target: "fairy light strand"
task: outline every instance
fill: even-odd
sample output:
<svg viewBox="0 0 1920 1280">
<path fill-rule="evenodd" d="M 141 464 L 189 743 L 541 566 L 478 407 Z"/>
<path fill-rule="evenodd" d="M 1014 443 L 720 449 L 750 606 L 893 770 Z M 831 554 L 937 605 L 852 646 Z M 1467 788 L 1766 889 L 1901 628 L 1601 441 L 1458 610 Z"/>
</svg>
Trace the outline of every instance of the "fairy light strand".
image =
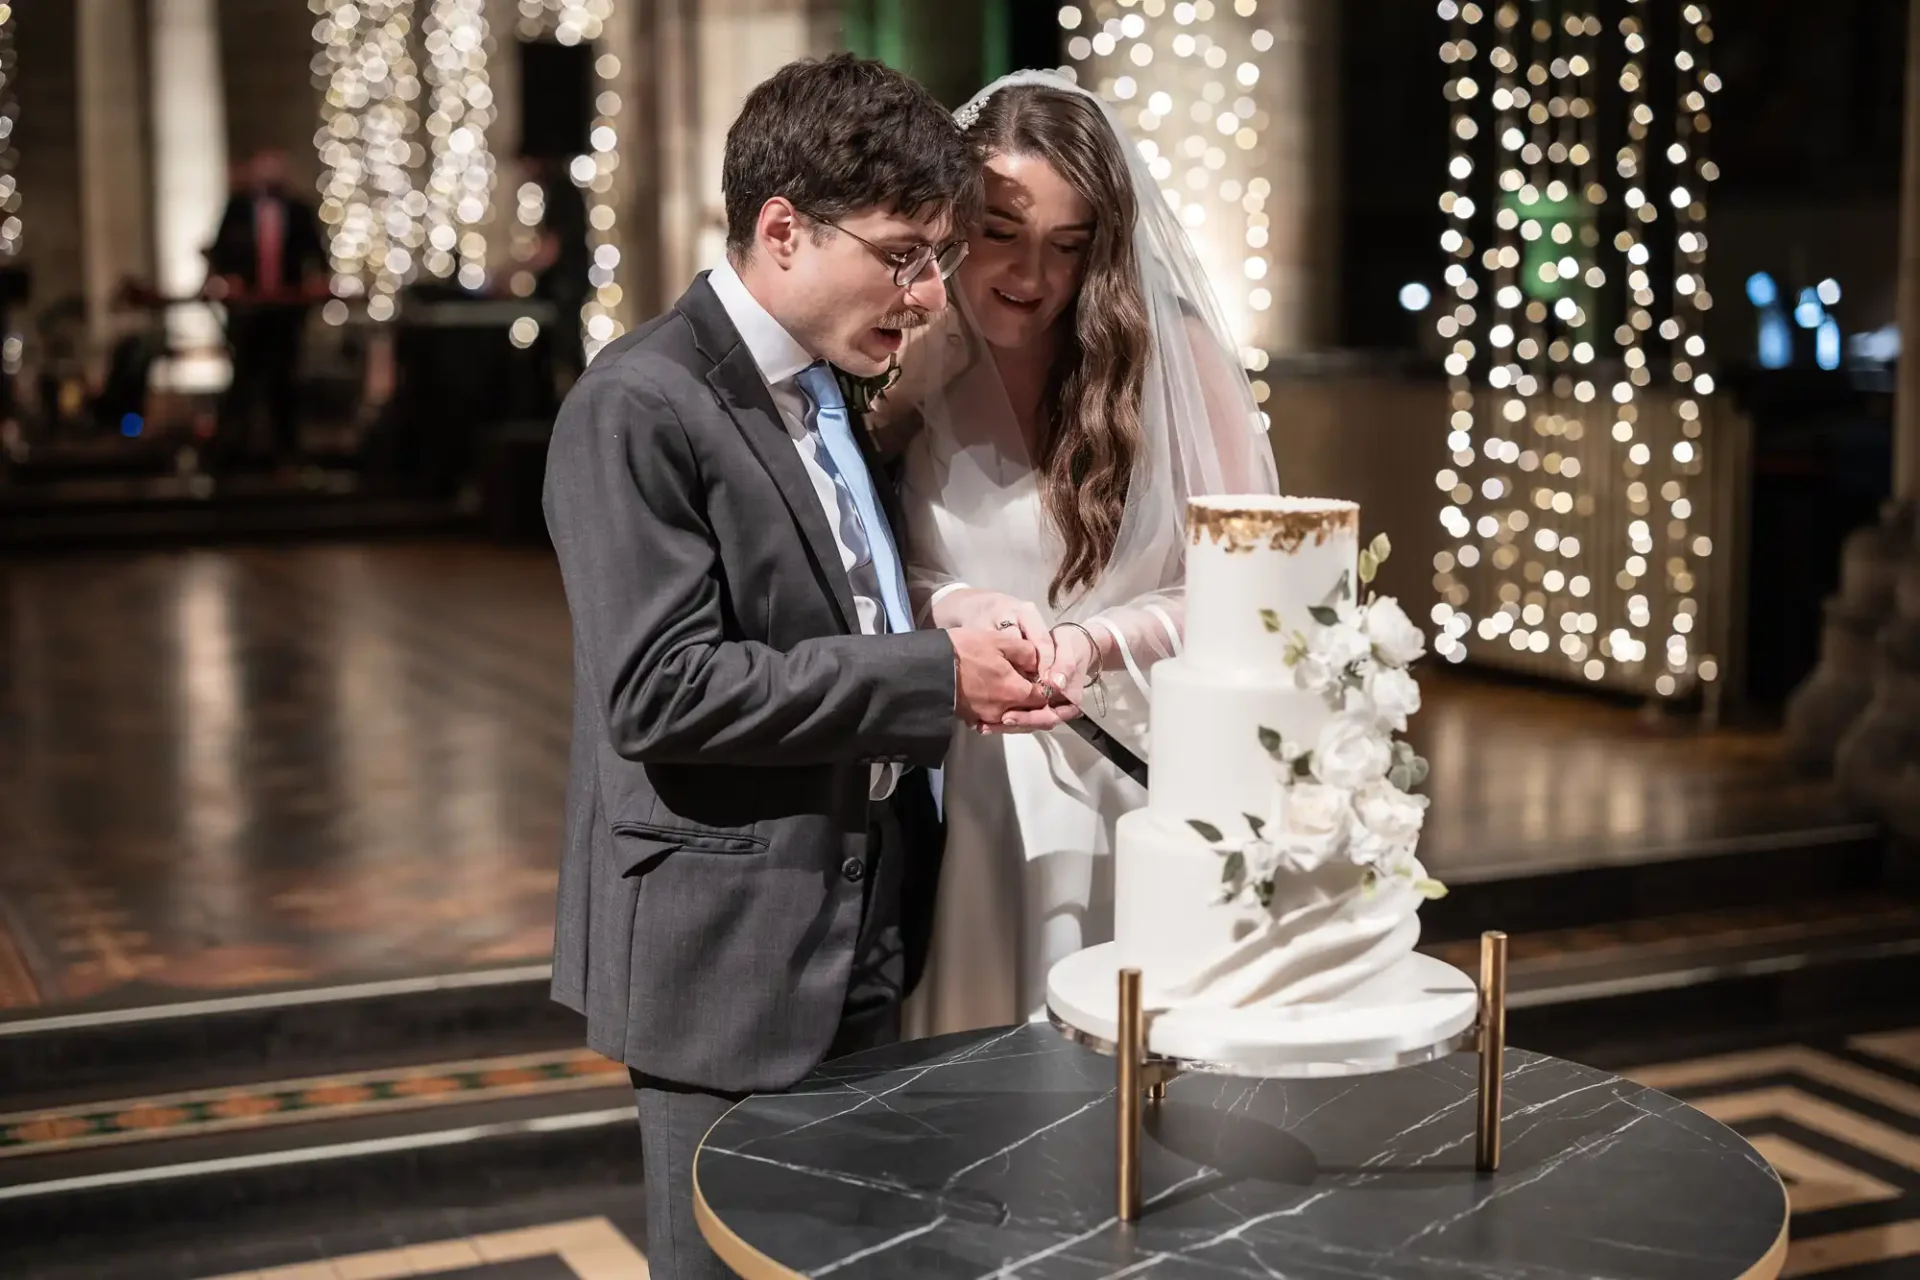
<svg viewBox="0 0 1920 1280">
<path fill-rule="evenodd" d="M 494 100 L 488 72 L 489 36 L 484 0 L 434 0 L 425 25 L 426 77 L 432 107 L 425 126 L 431 138 L 432 166 L 425 186 L 424 267 L 437 278 L 455 275 L 465 288 L 479 289 L 486 281 L 487 240 L 482 228 L 489 218 L 496 171 L 486 135 L 494 116 Z"/>
<path fill-rule="evenodd" d="M 1476 169 L 1472 145 L 1481 131 L 1470 110 L 1480 86 L 1473 73 L 1480 50 L 1474 38 L 1483 13 L 1477 4 L 1459 5 L 1447 0 L 1439 6 L 1441 16 L 1450 21 L 1450 38 L 1440 48 L 1440 58 L 1450 69 L 1444 92 L 1450 104 L 1448 176 L 1453 182 L 1441 197 L 1441 210 L 1450 218 L 1439 245 L 1450 259 L 1443 274 L 1457 304 L 1435 320 L 1438 336 L 1455 344 L 1443 360 L 1449 381 L 1450 413 L 1448 443 L 1451 466 L 1438 471 L 1435 484 L 1449 498 L 1440 511 L 1440 523 L 1457 545 L 1436 554 L 1434 586 L 1440 597 L 1431 614 L 1436 627 L 1435 652 L 1454 663 L 1467 656 L 1461 638 L 1471 625 L 1470 588 L 1453 570 L 1473 568 L 1479 561 L 1479 547 L 1471 541 L 1474 490 L 1462 474 L 1475 462 L 1476 397 L 1470 372 L 1471 336 L 1482 286 L 1471 269 L 1472 245 L 1457 224 L 1469 220 L 1474 211 L 1468 191 Z M 1501 247 L 1490 247 L 1481 263 L 1495 293 L 1484 302 L 1493 307 L 1494 322 L 1489 331 L 1490 357 L 1497 361 L 1509 330 L 1503 327 Z M 1494 98 L 1497 107 L 1508 87 L 1506 50 L 1497 45 L 1487 57 L 1496 74 Z"/>
<path fill-rule="evenodd" d="M 1614 580 L 1618 590 L 1626 594 L 1625 618 L 1616 618 L 1602 649 L 1616 662 L 1633 666 L 1644 662 L 1648 651 L 1644 633 L 1651 622 L 1651 606 L 1641 586 L 1653 548 L 1645 516 L 1648 511 L 1648 492 L 1643 473 L 1652 460 L 1650 415 L 1643 414 L 1642 393 L 1651 383 L 1645 335 L 1651 327 L 1654 296 L 1649 270 L 1650 256 L 1645 230 L 1658 219 L 1658 206 L 1648 192 L 1647 140 L 1655 117 L 1647 92 L 1646 43 L 1640 0 L 1627 0 L 1630 11 L 1618 24 L 1625 55 L 1618 83 L 1626 102 L 1626 138 L 1615 157 L 1615 169 L 1622 183 L 1627 225 L 1615 238 L 1626 290 L 1626 309 L 1614 333 L 1623 373 L 1610 389 L 1615 418 L 1610 438 L 1624 450 L 1625 460 L 1619 464 L 1626 483 L 1629 520 L 1624 525 L 1625 554 Z"/>
<path fill-rule="evenodd" d="M 1671 345 L 1669 360 L 1676 391 L 1677 431 L 1664 456 L 1656 460 L 1668 475 L 1658 495 L 1666 508 L 1664 577 L 1669 600 L 1664 647 L 1665 669 L 1654 682 L 1662 697 L 1682 692 L 1696 679 L 1709 683 L 1717 677 L 1717 660 L 1697 648 L 1699 564 L 1713 553 L 1710 535 L 1694 533 L 1694 483 L 1704 468 L 1704 400 L 1714 392 L 1713 376 L 1705 368 L 1706 346 L 1701 315 L 1713 305 L 1703 269 L 1708 246 L 1705 230 L 1707 185 L 1717 177 L 1717 168 L 1705 153 L 1709 130 L 1708 97 L 1720 84 L 1706 63 L 1713 32 L 1704 5 L 1684 5 L 1677 49 L 1674 139 L 1667 152 L 1673 184 L 1667 194 L 1675 222 L 1672 310 L 1660 333 Z"/>
<path fill-rule="evenodd" d="M 589 152 L 573 158 L 568 167 L 569 178 L 586 193 L 588 206 L 591 292 L 579 315 L 586 358 L 590 362 L 606 345 L 624 334 L 623 312 L 624 292 L 620 282 L 621 253 L 618 231 L 620 209 L 619 164 L 619 119 L 623 105 L 617 87 L 623 69 L 619 56 L 604 52 L 595 61 L 596 88 L 595 113 L 590 129 Z M 562 45 L 572 46 L 599 40 L 614 12 L 616 0 L 519 0 L 521 34 L 531 37 L 549 36 Z M 528 212 L 539 208 L 537 193 L 531 202 L 524 186 L 519 194 L 519 218 L 524 225 Z"/>
<path fill-rule="evenodd" d="M 381 322 L 395 315 L 395 295 L 415 274 L 416 256 L 425 239 L 420 219 L 427 209 L 426 195 L 414 188 L 412 178 L 419 121 L 412 104 L 421 94 L 417 70 L 409 50 L 414 0 L 309 0 L 310 9 L 320 17 L 313 34 L 321 47 L 313 66 L 323 89 L 322 124 L 315 141 L 322 164 L 320 218 L 327 227 L 333 291 L 338 299 L 365 299 L 368 317 Z"/>
<path fill-rule="evenodd" d="M 1434 319 L 1449 380 L 1448 462 L 1435 473 L 1447 543 L 1434 557 L 1436 653 L 1463 661 L 1471 643 L 1510 648 L 1520 666 L 1549 671 L 1563 661 L 1590 681 L 1613 680 L 1675 697 L 1719 672 L 1700 649 L 1699 579 L 1711 542 L 1697 529 L 1705 397 L 1713 391 L 1699 317 L 1712 304 L 1705 285 L 1705 188 L 1718 174 L 1704 154 L 1707 98 L 1720 87 L 1704 59 L 1713 35 L 1704 6 L 1686 4 L 1674 56 L 1679 73 L 1673 147 L 1653 152 L 1656 105 L 1649 99 L 1644 0 L 1630 0 L 1617 32 L 1625 54 L 1616 85 L 1599 74 L 1604 27 L 1590 5 L 1538 6 L 1439 0 L 1449 37 L 1440 47 L 1450 112 L 1444 270 L 1452 305 Z M 1674 268 L 1667 318 L 1655 329 L 1656 289 L 1649 262 L 1664 207 L 1671 209 Z M 1602 108 L 1624 116 L 1625 144 L 1610 158 L 1599 154 Z M 1621 229 L 1603 263 L 1600 215 L 1623 205 Z M 1610 343 L 1602 335 L 1603 293 L 1621 306 Z M 1650 345 L 1657 337 L 1669 344 L 1656 366 Z"/>
<path fill-rule="evenodd" d="M 16 141 L 20 110 L 16 87 L 18 69 L 14 4 L 0 2 L 0 260 L 12 260 L 22 249 L 24 227 L 20 212 L 22 202 L 17 180 L 18 152 Z"/>
<path fill-rule="evenodd" d="M 1060 70 L 1107 99 L 1136 133 L 1138 147 L 1168 204 L 1188 232 L 1234 332 L 1263 419 L 1272 387 L 1259 375 L 1270 363 L 1264 339 L 1280 323 L 1281 283 L 1272 250 L 1272 180 L 1268 177 L 1275 36 L 1267 21 L 1278 7 L 1270 0 L 1181 0 L 1083 0 L 1058 8 L 1069 64 Z"/>
</svg>

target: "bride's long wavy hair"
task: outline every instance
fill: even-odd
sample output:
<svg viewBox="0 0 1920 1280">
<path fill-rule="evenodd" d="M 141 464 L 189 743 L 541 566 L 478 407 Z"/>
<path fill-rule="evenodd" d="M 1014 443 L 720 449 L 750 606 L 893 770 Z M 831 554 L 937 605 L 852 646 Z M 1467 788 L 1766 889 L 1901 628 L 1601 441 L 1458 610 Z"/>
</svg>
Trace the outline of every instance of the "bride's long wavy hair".
<svg viewBox="0 0 1920 1280">
<path fill-rule="evenodd" d="M 1142 445 L 1142 400 L 1146 367 L 1151 354 L 1150 325 L 1133 238 L 1138 209 L 1125 155 L 1097 105 L 1083 95 L 1040 85 L 1012 85 L 988 97 L 966 134 L 983 160 L 992 153 L 1042 159 L 1085 199 L 1097 215 L 1076 300 L 1063 317 L 1061 342 L 1047 385 L 1047 416 L 1036 462 L 1044 510 L 1063 540 L 1066 550 L 1049 589 L 1052 603 L 1094 584 L 1110 559 L 1119 535 L 1134 463 Z"/>
</svg>

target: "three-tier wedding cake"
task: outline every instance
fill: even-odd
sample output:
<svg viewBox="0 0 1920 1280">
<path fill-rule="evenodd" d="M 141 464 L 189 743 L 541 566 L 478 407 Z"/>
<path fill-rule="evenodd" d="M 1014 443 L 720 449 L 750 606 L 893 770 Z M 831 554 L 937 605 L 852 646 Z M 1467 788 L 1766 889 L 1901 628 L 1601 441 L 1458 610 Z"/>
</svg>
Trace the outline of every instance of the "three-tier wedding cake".
<svg viewBox="0 0 1920 1280">
<path fill-rule="evenodd" d="M 1392 600 L 1369 596 L 1369 584 L 1390 549 L 1381 537 L 1363 546 L 1355 503 L 1300 498 L 1209 497 L 1190 503 L 1184 652 L 1153 669 L 1149 805 L 1122 818 L 1116 835 L 1116 951 L 1119 966 L 1139 968 L 1149 1009 L 1220 1010 L 1327 1005 L 1404 961 L 1418 940 L 1420 901 L 1445 891 L 1423 871 L 1414 853 L 1427 802 L 1413 793 L 1427 767 L 1396 735 L 1419 706 L 1419 689 L 1405 668 L 1423 651 L 1424 637 Z"/>
</svg>

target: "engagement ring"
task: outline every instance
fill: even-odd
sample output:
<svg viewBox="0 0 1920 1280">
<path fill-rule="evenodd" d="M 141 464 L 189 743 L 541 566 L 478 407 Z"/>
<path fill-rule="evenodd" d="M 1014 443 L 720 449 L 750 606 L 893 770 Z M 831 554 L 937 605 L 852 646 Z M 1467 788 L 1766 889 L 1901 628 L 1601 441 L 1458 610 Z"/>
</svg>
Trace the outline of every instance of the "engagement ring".
<svg viewBox="0 0 1920 1280">
<path fill-rule="evenodd" d="M 996 625 L 998 629 L 1012 629 L 1018 626 L 1017 620 L 1001 620 Z"/>
</svg>

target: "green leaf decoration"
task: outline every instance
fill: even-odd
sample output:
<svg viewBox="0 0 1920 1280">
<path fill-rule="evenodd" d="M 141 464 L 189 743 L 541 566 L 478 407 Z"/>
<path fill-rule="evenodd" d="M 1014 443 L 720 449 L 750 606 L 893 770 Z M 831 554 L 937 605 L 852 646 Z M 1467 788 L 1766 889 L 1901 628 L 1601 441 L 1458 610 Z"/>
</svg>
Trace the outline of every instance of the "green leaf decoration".
<svg viewBox="0 0 1920 1280">
<path fill-rule="evenodd" d="M 1410 766 L 1403 764 L 1397 764 L 1391 768 L 1388 774 L 1388 780 L 1396 788 L 1402 791 L 1410 790 L 1412 783 L 1412 770 Z"/>
<path fill-rule="evenodd" d="M 1312 752 L 1308 751 L 1303 753 L 1293 761 L 1293 773 L 1299 777 L 1307 777 L 1311 775 L 1312 763 Z"/>
<path fill-rule="evenodd" d="M 1370 549 L 1364 549 L 1359 553 L 1358 562 L 1358 574 L 1361 584 L 1367 584 L 1372 582 L 1378 571 L 1378 562 Z"/>
<path fill-rule="evenodd" d="M 1282 627 L 1281 621 L 1276 611 L 1270 608 L 1260 609 L 1260 616 L 1265 630 L 1269 633 L 1279 633 Z"/>
<path fill-rule="evenodd" d="M 1243 854 L 1237 850 L 1229 853 L 1224 862 L 1222 880 L 1223 884 L 1236 884 L 1243 879 L 1245 872 L 1245 859 Z"/>
<path fill-rule="evenodd" d="M 1338 615 L 1332 607 L 1323 605 L 1311 607 L 1309 611 L 1311 617 L 1320 625 L 1330 627 L 1338 624 Z"/>
<path fill-rule="evenodd" d="M 1376 565 L 1385 563 L 1389 558 L 1391 551 L 1391 544 L 1387 535 L 1383 532 L 1376 535 L 1367 549 L 1372 555 Z"/>
<path fill-rule="evenodd" d="M 1271 756 L 1277 756 L 1282 746 L 1282 739 L 1280 733 L 1272 728 L 1261 726 L 1258 730 L 1258 739 L 1263 749 Z"/>
<path fill-rule="evenodd" d="M 1430 773 L 1429 761 L 1416 755 L 1411 761 L 1412 781 L 1412 787 L 1417 787 L 1424 783 Z"/>
<path fill-rule="evenodd" d="M 1270 907 L 1274 896 L 1276 887 L 1274 882 L 1271 878 L 1260 881 L 1253 886 L 1260 905 L 1264 908 Z"/>
<path fill-rule="evenodd" d="M 1410 743 L 1400 740 L 1395 740 L 1391 747 L 1393 761 L 1397 764 L 1406 763 L 1410 764 L 1415 757 L 1414 750 Z"/>
<path fill-rule="evenodd" d="M 1446 897 L 1449 891 L 1442 882 L 1430 878 L 1417 880 L 1413 884 L 1414 890 L 1423 898 L 1429 900 L 1435 900 Z"/>
<path fill-rule="evenodd" d="M 1348 571 L 1343 570 L 1335 586 L 1326 599 L 1325 603 L 1329 604 L 1350 599 L 1352 595 L 1352 586 L 1351 577 Z"/>
<path fill-rule="evenodd" d="M 1188 825 L 1210 844 L 1218 844 L 1222 842 L 1223 838 L 1222 832 L 1216 827 L 1208 823 L 1197 820 L 1189 820 Z"/>
<path fill-rule="evenodd" d="M 1244 817 L 1256 839 L 1261 838 L 1266 823 L 1264 818 L 1251 814 L 1245 814 Z"/>
</svg>

